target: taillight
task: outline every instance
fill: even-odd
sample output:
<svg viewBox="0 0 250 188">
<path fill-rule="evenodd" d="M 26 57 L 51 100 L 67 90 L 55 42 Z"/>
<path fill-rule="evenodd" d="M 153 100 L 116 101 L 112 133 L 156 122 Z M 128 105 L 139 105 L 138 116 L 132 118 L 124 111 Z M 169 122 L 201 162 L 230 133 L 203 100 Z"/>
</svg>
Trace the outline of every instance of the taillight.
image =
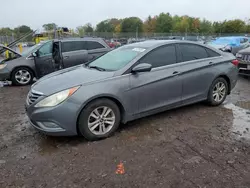
<svg viewBox="0 0 250 188">
<path fill-rule="evenodd" d="M 235 60 L 232 61 L 232 65 L 233 64 L 236 66 L 238 66 L 239 62 L 236 58 Z"/>
</svg>

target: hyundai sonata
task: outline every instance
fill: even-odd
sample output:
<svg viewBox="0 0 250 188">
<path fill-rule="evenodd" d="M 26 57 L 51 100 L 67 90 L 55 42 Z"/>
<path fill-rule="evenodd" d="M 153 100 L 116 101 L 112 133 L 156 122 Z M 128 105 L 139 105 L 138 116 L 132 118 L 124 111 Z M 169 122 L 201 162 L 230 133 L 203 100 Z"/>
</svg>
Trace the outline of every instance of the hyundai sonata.
<svg viewBox="0 0 250 188">
<path fill-rule="evenodd" d="M 120 123 L 125 123 L 132 120 L 150 115 L 170 109 L 202 101 L 207 101 L 210 105 L 215 106 L 220 105 L 235 86 L 237 81 L 238 73 L 237 66 L 238 62 L 232 54 L 223 52 L 198 43 L 172 40 L 167 41 L 153 40 L 123 46 L 110 52 L 87 64 L 66 69 L 50 74 L 39 80 L 33 85 L 27 97 L 26 106 L 27 114 L 33 127 L 46 134 L 51 135 L 82 135 L 89 140 L 95 140 L 108 137 L 117 130 Z"/>
</svg>

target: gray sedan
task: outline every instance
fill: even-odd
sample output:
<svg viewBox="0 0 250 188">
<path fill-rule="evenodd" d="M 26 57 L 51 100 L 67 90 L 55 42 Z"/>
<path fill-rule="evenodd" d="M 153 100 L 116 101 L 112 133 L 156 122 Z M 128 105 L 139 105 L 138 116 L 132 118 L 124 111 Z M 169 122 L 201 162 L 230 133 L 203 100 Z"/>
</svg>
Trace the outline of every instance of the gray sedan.
<svg viewBox="0 0 250 188">
<path fill-rule="evenodd" d="M 207 101 L 210 105 L 215 106 L 220 105 L 235 86 L 237 81 L 238 73 L 237 67 L 238 63 L 232 54 L 223 52 L 197 43 L 181 41 L 164 41 L 156 40 L 154 41 L 147 41 L 123 46 L 108 53 L 91 62 L 87 65 L 82 65 L 62 70 L 43 77 L 32 86 L 27 98 L 26 106 L 27 114 L 33 127 L 42 132 L 49 135 L 82 135 L 89 140 L 95 140 L 108 137 L 117 130 L 119 124 L 150 115 L 170 109 L 202 101 Z"/>
</svg>

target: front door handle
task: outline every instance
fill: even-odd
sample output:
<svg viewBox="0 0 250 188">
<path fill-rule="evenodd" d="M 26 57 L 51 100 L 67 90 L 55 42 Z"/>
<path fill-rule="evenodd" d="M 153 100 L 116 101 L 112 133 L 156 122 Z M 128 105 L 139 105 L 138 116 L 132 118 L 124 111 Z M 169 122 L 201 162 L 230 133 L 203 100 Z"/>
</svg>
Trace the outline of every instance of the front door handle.
<svg viewBox="0 0 250 188">
<path fill-rule="evenodd" d="M 213 62 L 209 62 L 209 65 L 213 64 Z"/>
<path fill-rule="evenodd" d="M 63 59 L 68 59 L 70 57 L 68 56 L 64 56 Z"/>
<path fill-rule="evenodd" d="M 178 71 L 174 71 L 173 74 L 176 75 L 180 73 Z"/>
<path fill-rule="evenodd" d="M 54 60 L 51 58 L 47 59 L 44 61 L 47 62 Z"/>
</svg>

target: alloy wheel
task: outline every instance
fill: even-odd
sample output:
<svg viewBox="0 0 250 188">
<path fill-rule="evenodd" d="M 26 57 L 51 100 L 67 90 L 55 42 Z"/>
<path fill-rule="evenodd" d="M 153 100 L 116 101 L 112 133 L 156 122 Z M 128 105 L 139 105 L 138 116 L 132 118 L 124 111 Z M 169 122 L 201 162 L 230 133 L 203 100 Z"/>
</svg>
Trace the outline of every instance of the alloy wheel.
<svg viewBox="0 0 250 188">
<path fill-rule="evenodd" d="M 115 123 L 115 115 L 114 111 L 110 108 L 105 106 L 101 106 L 94 109 L 90 114 L 88 120 L 88 127 L 91 132 L 96 135 L 103 135 L 107 133 L 111 130 Z"/>
<path fill-rule="evenodd" d="M 16 72 L 15 77 L 16 81 L 21 84 L 24 85 L 30 82 L 31 78 L 31 75 L 29 71 L 25 70 L 20 70 Z"/>
<path fill-rule="evenodd" d="M 224 98 L 226 94 L 226 87 L 224 83 L 223 82 L 219 82 L 214 86 L 213 91 L 213 97 L 214 101 L 218 103 L 222 101 Z"/>
</svg>

